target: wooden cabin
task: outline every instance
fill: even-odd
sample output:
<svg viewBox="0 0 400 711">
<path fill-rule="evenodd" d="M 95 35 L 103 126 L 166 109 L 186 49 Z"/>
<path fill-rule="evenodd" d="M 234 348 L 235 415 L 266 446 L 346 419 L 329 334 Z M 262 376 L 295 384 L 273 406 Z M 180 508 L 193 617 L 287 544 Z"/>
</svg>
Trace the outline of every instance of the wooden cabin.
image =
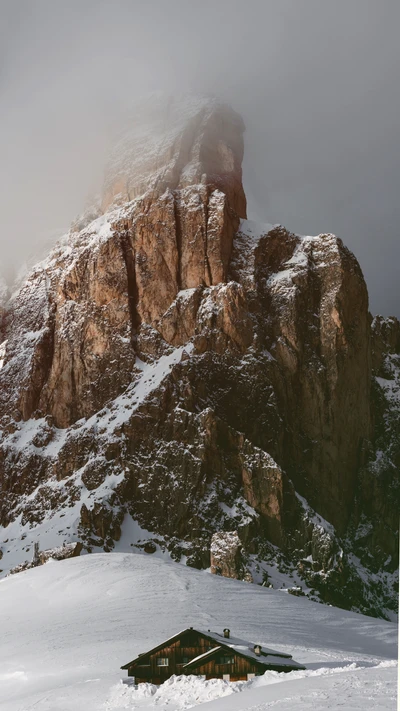
<svg viewBox="0 0 400 711">
<path fill-rule="evenodd" d="M 264 647 L 259 644 L 232 637 L 229 628 L 220 633 L 191 628 L 186 629 L 129 662 L 120 668 L 128 671 L 128 677 L 135 677 L 135 683 L 148 682 L 159 685 L 173 675 L 198 675 L 206 679 L 219 678 L 229 681 L 248 680 L 269 670 L 284 672 L 305 668 L 292 659 L 291 655 Z"/>
</svg>

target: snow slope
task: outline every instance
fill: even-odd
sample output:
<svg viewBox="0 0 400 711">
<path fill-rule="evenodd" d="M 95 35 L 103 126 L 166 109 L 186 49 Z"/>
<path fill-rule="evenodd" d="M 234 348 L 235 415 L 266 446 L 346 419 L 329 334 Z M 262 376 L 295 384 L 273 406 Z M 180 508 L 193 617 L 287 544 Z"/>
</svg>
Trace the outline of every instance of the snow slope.
<svg viewBox="0 0 400 711">
<path fill-rule="evenodd" d="M 202 705 L 202 711 L 257 711 L 266 711 L 272 707 L 276 711 L 326 711 L 362 711 L 366 709 L 374 709 L 374 711 L 383 711 L 397 708 L 396 699 L 396 668 L 383 661 L 379 666 L 372 669 L 349 669 L 338 674 L 322 674 L 297 680 L 284 681 L 281 683 L 252 689 L 238 696 L 221 699 Z"/>
<path fill-rule="evenodd" d="M 155 708 L 177 711 L 225 694 L 230 695 L 203 707 L 221 711 L 228 709 L 267 708 L 281 699 L 304 696 L 304 706 L 296 702 L 296 709 L 316 708 L 315 698 L 340 700 L 345 709 L 394 709 L 396 669 L 392 660 L 397 657 L 397 629 L 394 624 L 318 604 L 261 587 L 198 572 L 185 566 L 144 555 L 111 553 L 87 556 L 47 564 L 0 581 L 0 711 L 88 711 Z M 292 654 L 296 660 L 307 665 L 307 670 L 284 675 L 271 672 L 248 683 L 229 684 L 219 681 L 203 682 L 193 677 L 174 680 L 158 689 L 149 685 L 136 689 L 122 685 L 119 680 L 126 675 L 118 669 L 122 664 L 180 630 L 191 625 L 218 631 L 227 626 L 237 635 Z M 350 691 L 358 696 L 354 706 L 346 704 Z"/>
</svg>

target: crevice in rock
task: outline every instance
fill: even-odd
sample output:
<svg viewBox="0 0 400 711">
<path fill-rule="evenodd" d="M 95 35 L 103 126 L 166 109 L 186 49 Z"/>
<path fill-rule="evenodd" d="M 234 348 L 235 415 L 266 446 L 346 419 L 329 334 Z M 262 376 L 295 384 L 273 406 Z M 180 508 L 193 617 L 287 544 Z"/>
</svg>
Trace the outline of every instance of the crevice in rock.
<svg viewBox="0 0 400 711">
<path fill-rule="evenodd" d="M 139 326 L 141 321 L 138 310 L 139 297 L 136 279 L 135 266 L 135 257 L 130 238 L 129 230 L 125 230 L 120 233 L 120 243 L 123 257 L 126 268 L 128 295 L 128 304 L 130 316 L 131 328 L 131 339 L 132 345 L 134 344 Z"/>
<path fill-rule="evenodd" d="M 205 266 L 208 279 L 210 286 L 212 285 L 212 279 L 211 270 L 207 253 L 205 255 Z"/>
<path fill-rule="evenodd" d="M 204 227 L 205 233 L 204 244 L 205 266 L 206 275 L 208 280 L 209 285 L 212 285 L 212 278 L 211 269 L 208 256 L 208 230 L 209 210 L 208 212 L 209 198 L 210 196 L 208 190 L 207 192 L 206 200 L 204 204 Z"/>
<path fill-rule="evenodd" d="M 174 209 L 175 231 L 176 236 L 177 256 L 177 267 L 176 278 L 178 290 L 179 292 L 182 288 L 182 230 L 180 212 L 179 214 L 178 200 L 176 196 L 174 196 Z"/>
<path fill-rule="evenodd" d="M 7 318 L 8 314 L 7 312 L 6 305 L 2 307 L 0 307 L 0 343 L 3 343 L 4 340 L 6 340 L 6 332 Z"/>
<path fill-rule="evenodd" d="M 22 415 L 24 420 L 29 419 L 32 415 L 40 406 L 42 391 L 48 380 L 53 362 L 55 346 L 55 308 L 54 306 L 49 309 L 49 319 L 46 328 L 40 341 L 35 348 L 32 358 L 32 364 L 29 376 L 29 386 L 22 391 L 21 405 Z"/>
<path fill-rule="evenodd" d="M 190 121 L 188 125 L 184 130 L 180 138 L 178 139 L 179 143 L 177 148 L 178 153 L 173 170 L 173 175 L 168 181 L 168 187 L 172 190 L 177 190 L 181 179 L 182 170 L 190 163 L 193 148 L 205 115 L 205 110 L 201 110 L 195 118 Z M 173 147 L 173 154 L 175 150 L 176 141 Z"/>
</svg>

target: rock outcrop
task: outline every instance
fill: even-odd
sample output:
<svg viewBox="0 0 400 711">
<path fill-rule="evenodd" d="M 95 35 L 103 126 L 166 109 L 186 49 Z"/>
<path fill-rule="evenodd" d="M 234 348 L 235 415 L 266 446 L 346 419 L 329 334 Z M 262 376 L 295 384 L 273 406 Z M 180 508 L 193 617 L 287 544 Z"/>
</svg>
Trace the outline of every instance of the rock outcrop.
<svg viewBox="0 0 400 711">
<path fill-rule="evenodd" d="M 396 383 L 399 346 L 398 322 L 369 318 L 367 289 L 357 260 L 336 236 L 300 237 L 279 226 L 257 225 L 246 219 L 246 202 L 242 186 L 243 122 L 230 108 L 208 99 L 167 100 L 156 96 L 144 104 L 121 137 L 107 169 L 102 204 L 87 212 L 9 300 L 4 318 L 0 386 L 1 445 L 0 450 L 0 542 L 3 570 L 24 561 L 38 525 L 59 529 L 60 544 L 79 538 L 87 550 L 113 550 L 116 540 L 134 550 L 168 549 L 172 557 L 199 567 L 209 567 L 211 538 L 235 531 L 242 558 L 235 574 L 271 582 L 271 570 L 277 568 L 307 584 L 313 597 L 374 614 L 390 615 L 395 606 L 393 587 L 399 450 L 395 432 L 398 412 L 393 385 L 382 385 L 379 378 Z M 361 536 L 366 519 L 372 525 L 369 535 Z M 379 458 L 389 445 L 391 458 Z M 379 576 L 379 593 L 370 592 Z M 360 553 L 360 539 L 365 542 L 366 555 Z M 381 461 L 378 477 L 373 462 Z M 378 564 L 379 550 L 387 557 Z"/>
<path fill-rule="evenodd" d="M 43 565 L 50 560 L 59 561 L 79 556 L 83 548 L 81 541 L 76 543 L 70 543 L 66 545 L 43 551 L 39 551 L 38 544 L 35 545 L 34 552 L 34 557 L 32 561 L 21 564 L 11 569 L 9 574 L 15 574 L 22 571 Z"/>
<path fill-rule="evenodd" d="M 229 578 L 245 580 L 248 582 L 253 582 L 252 578 L 246 569 L 242 553 L 242 549 L 243 545 L 236 530 L 231 532 L 218 532 L 214 533 L 211 539 L 210 552 L 210 563 L 211 573 Z"/>
<path fill-rule="evenodd" d="M 130 381 L 135 359 L 134 343 L 143 324 L 155 328 L 164 321 L 159 333 L 169 335 L 166 314 L 181 290 L 220 284 L 226 282 L 234 235 L 247 210 L 241 181 L 241 163 L 243 151 L 243 122 L 232 110 L 215 102 L 197 100 L 164 104 L 162 100 L 145 106 L 149 145 L 143 145 L 142 123 L 121 140 L 108 168 L 103 205 L 113 209 L 70 237 L 71 246 L 56 249 L 47 261 L 36 268 L 10 304 L 5 370 L 0 375 L 0 380 L 12 379 L 16 386 L 12 393 L 12 405 L 25 421 L 38 409 L 51 415 L 58 426 L 67 427 L 80 418 L 92 415 L 109 399 L 119 394 Z M 10 412 L 10 386 L 2 386 L 2 412 Z M 182 319 L 186 341 L 194 334 L 191 324 Z M 21 354 L 21 334 L 27 332 L 30 337 Z"/>
</svg>

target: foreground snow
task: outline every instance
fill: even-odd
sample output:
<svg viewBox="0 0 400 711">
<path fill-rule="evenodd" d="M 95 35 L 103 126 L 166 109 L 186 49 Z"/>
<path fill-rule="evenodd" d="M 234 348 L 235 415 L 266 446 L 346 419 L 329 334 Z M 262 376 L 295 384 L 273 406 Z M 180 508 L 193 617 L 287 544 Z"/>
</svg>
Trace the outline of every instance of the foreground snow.
<svg viewBox="0 0 400 711">
<path fill-rule="evenodd" d="M 277 708 L 282 709 L 345 709 L 349 711 L 372 709 L 394 710 L 396 689 L 397 627 L 393 624 L 321 605 L 257 586 L 207 575 L 185 567 L 150 557 L 115 553 L 94 555 L 47 564 L 0 581 L 0 711 L 101 711 L 117 711 L 121 709 L 161 709 L 177 711 L 205 703 L 204 709 L 218 711 Z M 235 634 L 290 653 L 300 662 L 307 665 L 307 670 L 281 674 L 271 672 L 250 682 L 231 684 L 218 680 L 204 682 L 195 677 L 176 678 L 159 688 L 142 684 L 138 689 L 121 684 L 120 679 L 126 674 L 118 669 L 125 662 L 183 628 L 190 625 L 219 630 L 228 625 Z"/>
<path fill-rule="evenodd" d="M 204 711 L 244 711 L 249 708 L 253 711 L 267 709 L 272 707 L 288 711 L 295 709 L 316 711 L 316 702 L 326 709 L 339 709 L 349 711 L 363 711 L 367 709 L 396 709 L 395 681 L 398 665 L 393 661 L 385 661 L 372 668 L 363 668 L 355 663 L 342 667 L 325 668 L 321 667 L 311 671 L 282 674 L 272 672 L 250 682 L 231 683 L 216 679 L 204 681 L 195 676 L 172 678 L 160 687 L 149 684 L 143 684 L 133 690 L 121 683 L 113 687 L 104 708 L 110 711 L 126 709 L 164 709 L 170 711 L 182 711 L 201 704 Z M 247 693 L 237 695 L 238 691 Z"/>
</svg>

